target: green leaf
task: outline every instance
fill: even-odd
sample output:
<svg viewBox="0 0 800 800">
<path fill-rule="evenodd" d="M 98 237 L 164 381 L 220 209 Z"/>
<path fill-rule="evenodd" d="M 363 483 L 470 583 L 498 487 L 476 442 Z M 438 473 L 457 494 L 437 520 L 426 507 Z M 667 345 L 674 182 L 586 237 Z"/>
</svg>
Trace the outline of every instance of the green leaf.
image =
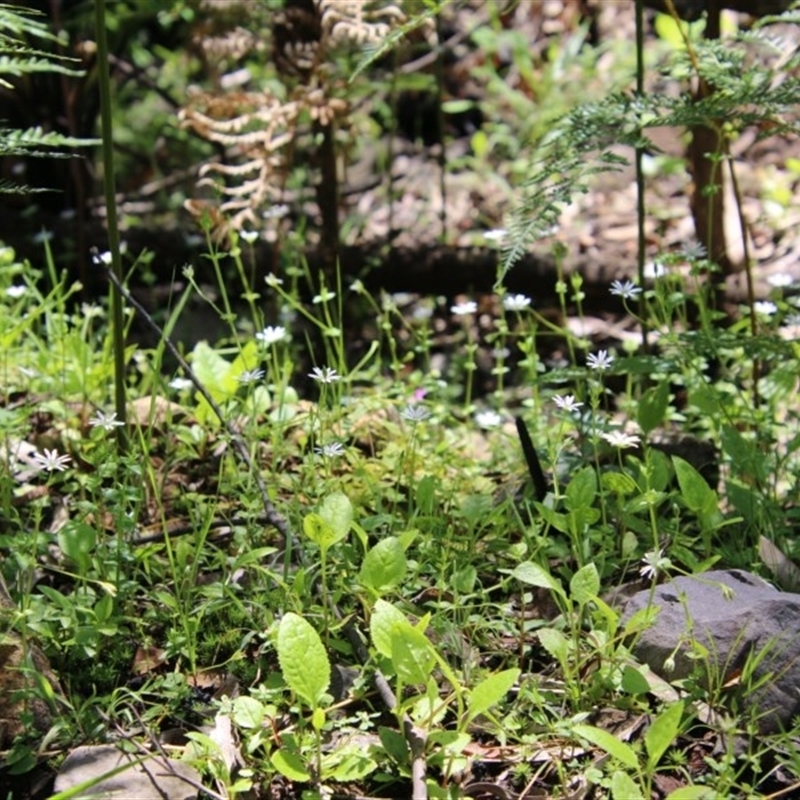
<svg viewBox="0 0 800 800">
<path fill-rule="evenodd" d="M 586 740 L 595 745 L 630 768 L 638 769 L 638 761 L 635 751 L 628 745 L 607 731 L 590 725 L 576 724 L 571 727 L 576 736 Z"/>
<path fill-rule="evenodd" d="M 391 536 L 380 541 L 368 551 L 363 561 L 359 574 L 359 581 L 379 595 L 383 595 L 401 583 L 407 571 L 407 561 L 404 548 L 398 538 Z"/>
<path fill-rule="evenodd" d="M 712 787 L 696 785 L 694 786 L 687 786 L 681 787 L 672 792 L 668 795 L 666 800 L 723 800 L 723 796 L 716 792 Z"/>
<path fill-rule="evenodd" d="M 338 762 L 334 768 L 328 770 L 323 763 L 323 773 L 325 777 L 340 783 L 348 783 L 361 780 L 374 771 L 378 765 L 376 761 L 369 756 L 367 751 L 363 752 L 347 752 L 343 756 L 339 753 L 331 754 Z"/>
<path fill-rule="evenodd" d="M 765 454 L 759 450 L 755 441 L 745 438 L 738 430 L 726 424 L 721 431 L 721 444 L 723 452 L 730 457 L 734 474 L 747 476 L 754 479 L 756 483 L 762 484 L 766 481 L 769 467 Z"/>
<path fill-rule="evenodd" d="M 569 649 L 569 643 L 564 634 L 557 630 L 552 628 L 542 628 L 537 633 L 540 642 L 544 649 L 561 664 L 565 663 L 568 657 Z"/>
<path fill-rule="evenodd" d="M 391 635 L 392 661 L 398 676 L 407 684 L 423 684 L 427 682 L 435 663 L 435 657 L 431 643 L 421 631 L 413 627 L 406 619 L 401 623 L 396 623 L 392 628 Z"/>
<path fill-rule="evenodd" d="M 574 512 L 580 509 L 587 509 L 591 507 L 597 494 L 597 474 L 593 467 L 584 467 L 574 475 L 567 486 L 565 494 L 565 504 L 567 509 Z"/>
<path fill-rule="evenodd" d="M 648 755 L 648 768 L 654 769 L 670 746 L 674 744 L 679 731 L 684 708 L 682 700 L 668 705 L 652 723 L 644 735 L 645 745 Z"/>
<path fill-rule="evenodd" d="M 611 778 L 610 787 L 611 795 L 613 800 L 644 800 L 644 795 L 639 786 L 627 773 L 620 771 L 615 771 Z"/>
<path fill-rule="evenodd" d="M 95 548 L 97 540 L 97 535 L 95 529 L 84 522 L 70 520 L 62 527 L 58 534 L 59 547 L 66 556 L 76 563 L 80 571 L 84 572 L 89 566 L 89 557 Z"/>
<path fill-rule="evenodd" d="M 696 514 L 707 510 L 709 505 L 716 506 L 718 501 L 716 495 L 699 472 L 693 466 L 683 459 L 677 456 L 671 456 L 683 500 L 687 507 Z"/>
<path fill-rule="evenodd" d="M 335 539 L 335 533 L 325 520 L 317 513 L 311 512 L 304 517 L 303 522 L 303 530 L 306 536 L 313 542 L 325 549 L 329 548 Z"/>
<path fill-rule="evenodd" d="M 326 497 L 318 511 L 321 518 L 326 521 L 334 533 L 336 543 L 346 537 L 350 530 L 353 520 L 353 510 L 351 502 L 343 492 L 334 492 Z"/>
<path fill-rule="evenodd" d="M 407 765 L 409 760 L 409 755 L 408 744 L 404 736 L 395 730 L 381 725 L 378 730 L 378 734 L 383 747 L 388 756 L 397 763 L 403 765 Z"/>
<path fill-rule="evenodd" d="M 253 697 L 247 696 L 241 696 L 234 699 L 232 718 L 238 727 L 246 729 L 259 730 L 263 724 L 266 714 L 266 710 L 262 703 Z"/>
<path fill-rule="evenodd" d="M 318 705 L 330 683 L 331 669 L 327 654 L 318 634 L 306 620 L 291 611 L 283 616 L 278 629 L 277 644 L 278 660 L 284 679 L 291 690 L 304 699 L 314 708 Z"/>
<path fill-rule="evenodd" d="M 600 588 L 600 578 L 596 567 L 594 563 L 589 563 L 576 572 L 570 580 L 570 595 L 578 604 L 583 605 L 593 600 L 598 596 Z"/>
<path fill-rule="evenodd" d="M 291 781 L 298 782 L 307 782 L 311 781 L 312 777 L 298 753 L 285 750 L 276 750 L 270 755 L 270 760 L 274 768 L 282 775 Z"/>
<path fill-rule="evenodd" d="M 392 659 L 392 631 L 395 625 L 407 621 L 405 615 L 391 604 L 383 600 L 377 600 L 370 621 L 370 632 L 373 644 L 378 652 L 388 659 Z"/>
<path fill-rule="evenodd" d="M 487 711 L 502 700 L 518 679 L 521 672 L 519 668 L 511 668 L 489 676 L 474 687 L 469 693 L 468 718 L 470 720 Z"/>
<path fill-rule="evenodd" d="M 619 472 L 607 472 L 602 474 L 601 479 L 601 483 L 605 490 L 614 494 L 625 496 L 629 495 L 636 491 L 637 487 L 635 482 L 629 475 Z"/>
<path fill-rule="evenodd" d="M 646 391 L 639 402 L 637 413 L 637 421 L 645 436 L 663 423 L 669 403 L 669 385 L 665 380 L 659 386 L 653 387 Z"/>
<path fill-rule="evenodd" d="M 621 682 L 621 689 L 629 694 L 638 695 L 642 695 L 647 694 L 650 690 L 650 686 L 644 675 L 637 669 L 630 665 L 626 665 L 623 670 Z"/>
<path fill-rule="evenodd" d="M 200 341 L 194 348 L 191 358 L 193 371 L 215 401 L 221 402 L 235 395 L 240 384 L 237 379 L 239 373 L 235 373 L 231 364 L 220 355 L 204 341 Z"/>
<path fill-rule="evenodd" d="M 525 561 L 517 565 L 511 573 L 512 577 L 528 585 L 549 589 L 564 597 L 565 593 L 559 581 L 555 578 L 551 576 L 547 570 L 539 565 L 529 561 Z"/>
</svg>

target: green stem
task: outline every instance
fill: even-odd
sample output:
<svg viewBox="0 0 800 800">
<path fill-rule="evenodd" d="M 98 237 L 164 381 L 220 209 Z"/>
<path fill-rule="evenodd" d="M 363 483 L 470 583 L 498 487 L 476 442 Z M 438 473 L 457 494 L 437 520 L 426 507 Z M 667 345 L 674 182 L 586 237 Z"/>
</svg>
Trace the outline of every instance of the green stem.
<svg viewBox="0 0 800 800">
<path fill-rule="evenodd" d="M 120 285 L 123 279 L 119 243 L 119 236 L 115 196 L 115 183 L 110 81 L 107 66 L 109 62 L 105 17 L 105 2 L 95 2 L 95 19 L 98 73 L 98 83 L 100 94 L 104 187 L 109 245 L 112 261 L 112 270 Z M 118 421 L 126 422 L 125 357 L 122 297 L 119 292 L 111 292 L 111 301 L 115 379 L 115 408 Z M 118 447 L 121 455 L 127 450 L 127 425 L 121 425 L 116 428 Z"/>
</svg>

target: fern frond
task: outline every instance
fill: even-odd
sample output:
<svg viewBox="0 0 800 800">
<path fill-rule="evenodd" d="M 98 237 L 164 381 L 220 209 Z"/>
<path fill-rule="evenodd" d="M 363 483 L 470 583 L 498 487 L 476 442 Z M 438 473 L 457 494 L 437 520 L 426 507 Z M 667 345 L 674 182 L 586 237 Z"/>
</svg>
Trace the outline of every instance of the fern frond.
<svg viewBox="0 0 800 800">
<path fill-rule="evenodd" d="M 374 63 L 395 49 L 403 39 L 413 32 L 423 27 L 434 25 L 436 17 L 447 3 L 447 0 L 437 0 L 436 4 L 431 5 L 421 13 L 414 16 L 402 24 L 393 28 L 381 41 L 369 43 L 363 47 L 364 56 L 356 66 L 349 78 L 349 83 L 353 82 L 358 75 Z"/>
<path fill-rule="evenodd" d="M 18 77 L 26 74 L 41 73 L 57 73 L 77 77 L 82 75 L 85 71 L 61 64 L 49 57 L 42 58 L 37 56 L 47 54 L 34 50 L 19 49 L 12 56 L 0 55 L 0 74 L 11 75 Z M 8 82 L 3 81 L 7 88 L 13 88 Z"/>
<path fill-rule="evenodd" d="M 39 126 L 22 130 L 0 128 L 0 155 L 35 155 L 58 156 L 59 154 L 49 150 L 38 152 L 36 148 L 64 148 L 95 145 L 101 142 L 96 139 L 82 139 L 68 136 L 55 132 L 44 132 Z"/>
<path fill-rule="evenodd" d="M 0 194 L 28 194 L 38 192 L 53 191 L 45 188 L 32 188 L 26 185 L 17 183 L 6 179 L 0 179 Z"/>
</svg>

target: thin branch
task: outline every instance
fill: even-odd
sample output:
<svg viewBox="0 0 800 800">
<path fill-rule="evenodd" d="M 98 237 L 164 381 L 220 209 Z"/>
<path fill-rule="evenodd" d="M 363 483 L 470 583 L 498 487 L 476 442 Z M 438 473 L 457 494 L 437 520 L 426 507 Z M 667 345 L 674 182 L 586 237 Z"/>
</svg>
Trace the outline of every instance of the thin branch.
<svg viewBox="0 0 800 800">
<path fill-rule="evenodd" d="M 245 441 L 225 416 L 223 411 L 194 373 L 171 339 L 155 321 L 149 313 L 130 293 L 112 271 L 107 269 L 107 274 L 119 293 L 142 317 L 147 324 L 165 345 L 198 391 L 211 408 L 230 437 L 241 459 L 255 478 L 260 494 L 267 522 L 276 528 L 282 537 L 281 549 L 285 550 L 290 543 L 294 546 L 295 552 L 301 553 L 288 522 L 277 510 L 269 498 L 265 484 L 259 470 L 255 468 Z"/>
</svg>

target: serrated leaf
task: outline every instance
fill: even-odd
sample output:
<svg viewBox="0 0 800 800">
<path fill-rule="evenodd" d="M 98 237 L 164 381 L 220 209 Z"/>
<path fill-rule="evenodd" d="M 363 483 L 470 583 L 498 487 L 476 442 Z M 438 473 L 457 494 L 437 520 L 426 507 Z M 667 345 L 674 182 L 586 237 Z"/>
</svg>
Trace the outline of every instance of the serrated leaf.
<svg viewBox="0 0 800 800">
<path fill-rule="evenodd" d="M 407 560 L 403 546 L 398 538 L 390 536 L 382 540 L 369 550 L 364 558 L 359 574 L 359 581 L 379 595 L 384 594 L 397 586 L 402 582 L 407 570 Z"/>
<path fill-rule="evenodd" d="M 377 600 L 370 621 L 370 633 L 373 644 L 378 652 L 390 660 L 392 656 L 392 631 L 395 625 L 407 621 L 405 615 L 391 604 L 383 600 Z"/>
<path fill-rule="evenodd" d="M 521 672 L 519 668 L 511 668 L 489 676 L 474 687 L 469 693 L 468 716 L 470 720 L 487 711 L 502 700 L 518 679 Z"/>
<path fill-rule="evenodd" d="M 274 768 L 282 775 L 291 781 L 298 782 L 309 782 L 312 778 L 303 761 L 297 753 L 284 750 L 276 750 L 270 755 L 270 760 Z"/>
<path fill-rule="evenodd" d="M 628 745 L 609 732 L 591 725 L 577 724 L 572 727 L 573 732 L 578 736 L 597 746 L 626 766 L 634 769 L 638 767 L 638 761 L 635 751 Z"/>
<path fill-rule="evenodd" d="M 303 618 L 291 611 L 283 616 L 278 629 L 276 649 L 282 674 L 288 686 L 311 706 L 316 708 L 330 684 L 331 668 L 325 649 L 319 636 L 313 627 Z"/>
</svg>

